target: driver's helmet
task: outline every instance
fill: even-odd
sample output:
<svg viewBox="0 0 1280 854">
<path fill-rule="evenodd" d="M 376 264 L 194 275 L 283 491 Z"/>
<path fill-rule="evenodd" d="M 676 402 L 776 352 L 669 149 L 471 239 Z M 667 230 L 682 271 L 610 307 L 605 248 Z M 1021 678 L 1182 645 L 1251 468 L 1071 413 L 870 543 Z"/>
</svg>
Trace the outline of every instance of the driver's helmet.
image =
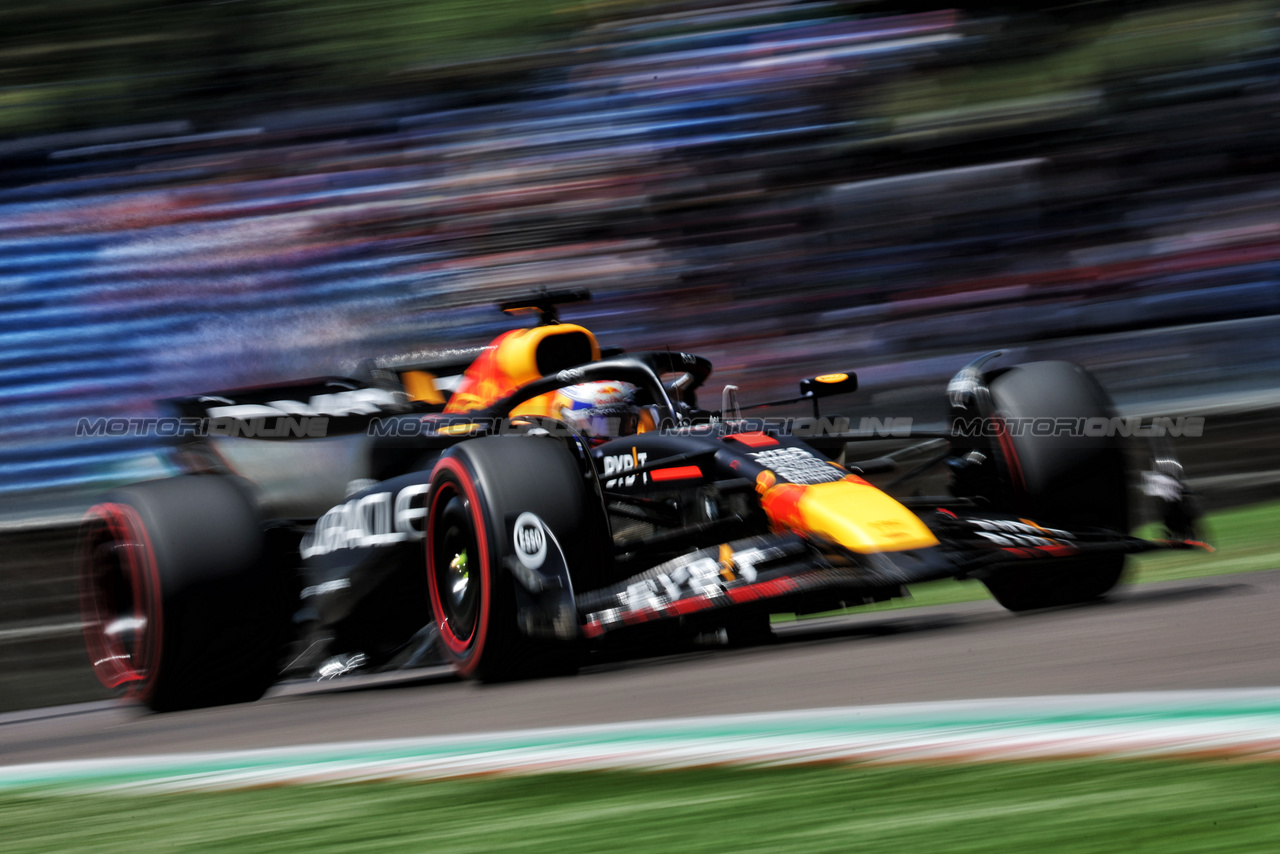
<svg viewBox="0 0 1280 854">
<path fill-rule="evenodd" d="M 585 383 L 563 388 L 557 391 L 552 402 L 551 414 L 568 424 L 592 440 L 599 441 L 635 434 L 640 420 L 640 410 L 635 402 L 637 388 L 630 383 L 614 381 Z"/>
</svg>

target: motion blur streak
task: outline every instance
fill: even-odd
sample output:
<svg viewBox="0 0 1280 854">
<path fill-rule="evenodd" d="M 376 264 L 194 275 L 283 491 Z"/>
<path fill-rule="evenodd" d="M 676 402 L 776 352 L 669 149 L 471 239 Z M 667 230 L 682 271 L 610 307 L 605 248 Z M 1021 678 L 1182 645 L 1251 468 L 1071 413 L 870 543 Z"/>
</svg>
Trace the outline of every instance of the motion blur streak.
<svg viewBox="0 0 1280 854">
<path fill-rule="evenodd" d="M 665 769 L 706 766 L 849 762 L 958 762 L 1098 756 L 1212 756 L 1274 761 L 1280 757 L 1280 693 L 1273 689 L 1224 691 L 1164 692 L 985 700 L 823 709 L 798 712 L 675 719 L 583 727 L 502 732 L 480 735 L 316 745 L 295 748 L 56 762 L 0 767 L 0 790 L 37 786 L 116 791 L 232 789 L 270 785 L 399 779 L 439 779 L 486 774 L 541 773 L 570 770 Z"/>
<path fill-rule="evenodd" d="M 491 301 L 530 287 L 590 285 L 598 300 L 574 314 L 612 343 L 703 351 L 746 396 L 784 394 L 794 376 L 857 367 L 867 402 L 891 386 L 905 418 L 972 351 L 1019 345 L 1032 357 L 1073 358 L 1096 370 L 1122 405 L 1271 388 L 1280 357 L 1280 187 L 1277 109 L 1280 51 L 1272 3 L 1096 4 L 1053 11 L 797 2 L 642 4 L 548 11 L 539 3 L 437 4 L 156 4 L 119 0 L 80 25 L 19 4 L 0 14 L 0 65 L 15 83 L 0 89 L 0 163 L 0 464 L 6 508 L 20 512 L 34 495 L 81 496 L 106 484 L 162 474 L 154 437 L 73 437 L 78 419 L 152 416 L 154 398 L 344 370 L 365 355 L 484 342 L 500 328 Z"/>
</svg>

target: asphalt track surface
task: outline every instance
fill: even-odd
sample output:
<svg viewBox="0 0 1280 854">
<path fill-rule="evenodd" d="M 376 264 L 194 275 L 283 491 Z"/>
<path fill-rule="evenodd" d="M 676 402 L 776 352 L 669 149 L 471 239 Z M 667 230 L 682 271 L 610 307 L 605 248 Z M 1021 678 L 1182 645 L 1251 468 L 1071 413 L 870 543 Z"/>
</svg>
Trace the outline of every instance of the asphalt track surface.
<svg viewBox="0 0 1280 854">
<path fill-rule="evenodd" d="M 461 683 L 441 669 L 320 685 L 296 683 L 279 687 L 258 703 L 156 716 L 108 702 L 19 712 L 0 716 L 0 765 L 71 759 L 262 748 L 372 739 L 407 738 L 530 728 L 871 704 L 1065 694 L 1280 686 L 1280 570 L 1125 587 L 1106 603 L 1015 616 L 989 601 L 806 621 L 780 626 L 776 643 L 749 649 L 703 647 L 670 654 L 592 662 L 576 676 L 500 685 Z"/>
</svg>

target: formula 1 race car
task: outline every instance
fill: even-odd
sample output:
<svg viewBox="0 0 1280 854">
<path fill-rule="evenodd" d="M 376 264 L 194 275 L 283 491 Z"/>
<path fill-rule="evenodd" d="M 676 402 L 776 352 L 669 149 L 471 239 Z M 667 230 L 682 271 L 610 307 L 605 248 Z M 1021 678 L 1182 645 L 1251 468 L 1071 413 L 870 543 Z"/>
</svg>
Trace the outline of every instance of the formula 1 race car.
<svg viewBox="0 0 1280 854">
<path fill-rule="evenodd" d="M 537 315 L 537 325 L 508 331 L 482 350 L 364 363 L 357 376 L 227 391 L 170 401 L 185 420 L 200 424 L 171 448 L 180 476 L 118 488 L 90 509 L 82 526 L 79 556 L 84 632 L 100 681 L 157 711 L 254 700 L 283 675 L 323 678 L 446 660 L 462 676 L 492 681 L 571 671 L 610 640 L 715 635 L 737 644 L 769 639 L 770 615 L 815 613 L 903 596 L 912 583 L 945 578 L 978 578 L 1003 606 L 1019 612 L 1100 598 L 1118 583 L 1127 554 L 1155 548 L 1192 548 L 1194 513 L 1173 456 L 1160 451 L 1146 479 L 1169 530 L 1164 541 L 1131 538 L 1130 482 L 1108 395 L 1085 369 L 1060 361 L 990 369 L 990 356 L 961 369 L 949 386 L 950 428 L 908 435 L 904 447 L 861 460 L 845 458 L 860 436 L 820 414 L 819 401 L 857 389 L 854 373 L 835 373 L 802 380 L 798 398 L 759 405 L 812 402 L 813 418 L 750 418 L 727 386 L 716 411 L 699 408 L 695 393 L 712 371 L 707 359 L 681 352 L 604 352 L 586 327 L 558 321 L 558 305 L 588 296 L 583 292 L 542 293 L 501 307 Z M 903 482 L 937 465 L 947 469 L 946 494 L 894 498 L 866 479 L 890 473 Z"/>
</svg>

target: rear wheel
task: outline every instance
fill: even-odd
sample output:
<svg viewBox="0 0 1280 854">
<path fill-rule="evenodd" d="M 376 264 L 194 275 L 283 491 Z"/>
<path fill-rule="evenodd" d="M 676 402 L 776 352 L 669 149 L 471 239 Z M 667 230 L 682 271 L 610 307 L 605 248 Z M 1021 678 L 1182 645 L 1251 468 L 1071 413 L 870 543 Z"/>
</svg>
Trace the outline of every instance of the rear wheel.
<svg viewBox="0 0 1280 854">
<path fill-rule="evenodd" d="M 433 472 L 425 543 L 430 603 L 446 657 L 460 675 L 490 681 L 524 677 L 572 669 L 577 652 L 569 642 L 530 637 L 521 629 L 520 606 L 531 604 L 533 593 L 520 588 L 509 567 L 516 561 L 557 549 L 574 573 L 597 571 L 603 556 L 603 515 L 572 454 L 560 442 L 544 437 L 490 437 L 460 444 L 440 458 Z M 530 527 L 526 521 L 532 516 L 542 524 Z"/>
<path fill-rule="evenodd" d="M 1070 529 L 1098 528 L 1127 533 L 1129 522 L 1128 490 L 1124 452 L 1116 436 L 1088 435 L 1106 431 L 1084 428 L 1110 418 L 1114 410 L 1108 395 L 1092 375 L 1076 364 L 1049 361 L 1019 365 L 992 377 L 987 384 L 999 428 L 990 448 L 1000 474 L 986 482 L 1000 484 L 985 496 L 994 508 L 1023 516 L 1043 524 Z M 1024 561 L 990 570 L 983 580 L 994 598 L 1005 608 L 1018 611 L 1075 604 L 1100 598 L 1116 586 L 1123 574 L 1125 554 L 1107 554 L 1088 557 Z"/>
<path fill-rule="evenodd" d="M 273 586 L 260 565 L 264 541 L 253 502 L 232 479 L 213 476 L 189 476 L 139 484 L 114 491 L 90 509 L 81 527 L 79 555 L 80 600 L 85 639 L 96 675 L 103 684 L 159 712 L 256 700 L 276 678 L 282 621 Z"/>
</svg>

